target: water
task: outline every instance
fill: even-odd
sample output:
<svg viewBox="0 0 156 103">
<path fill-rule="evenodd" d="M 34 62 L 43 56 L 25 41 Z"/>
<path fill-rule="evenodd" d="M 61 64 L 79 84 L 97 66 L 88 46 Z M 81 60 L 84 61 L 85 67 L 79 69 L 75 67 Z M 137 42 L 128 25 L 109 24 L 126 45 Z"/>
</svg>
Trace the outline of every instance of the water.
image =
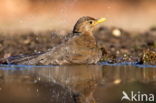
<svg viewBox="0 0 156 103">
<path fill-rule="evenodd" d="M 122 96 L 122 91 L 129 93 L 133 91 L 136 93 L 140 92 L 141 93 L 147 93 L 147 94 L 151 93 L 156 95 L 156 69 L 154 66 L 142 65 L 138 65 L 135 63 L 125 63 L 115 64 L 101 63 L 98 65 L 77 65 L 55 66 L 35 66 L 13 65 L 0 65 L 0 103 L 75 103 L 76 99 L 81 100 L 85 103 L 84 101 L 96 101 L 96 103 L 120 103 Z M 129 103 L 128 101 L 124 100 L 124 103 Z M 137 102 L 140 103 L 147 103 L 145 102 Z"/>
</svg>

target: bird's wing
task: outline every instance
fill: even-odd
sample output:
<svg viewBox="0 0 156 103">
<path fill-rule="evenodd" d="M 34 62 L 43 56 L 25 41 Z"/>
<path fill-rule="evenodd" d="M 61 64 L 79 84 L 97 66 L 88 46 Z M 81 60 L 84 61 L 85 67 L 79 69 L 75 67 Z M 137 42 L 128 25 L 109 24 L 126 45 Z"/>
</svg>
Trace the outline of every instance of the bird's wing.
<svg viewBox="0 0 156 103">
<path fill-rule="evenodd" d="M 63 42 L 50 50 L 46 52 L 41 53 L 37 53 L 30 55 L 21 55 L 13 56 L 8 58 L 4 58 L 0 59 L 0 64 L 34 64 L 32 65 L 37 64 L 39 64 L 39 61 L 41 64 L 41 60 L 43 63 L 43 59 L 45 61 L 48 61 L 54 62 L 54 58 L 57 62 L 58 58 L 61 58 L 61 56 L 66 55 L 68 54 L 65 54 L 65 50 L 66 52 L 68 48 L 67 45 L 68 41 L 72 41 L 69 39 L 72 39 L 74 35 L 71 35 L 71 33 L 68 37 L 64 38 Z M 45 64 L 50 63 L 48 62 Z"/>
<path fill-rule="evenodd" d="M 66 50 L 67 46 L 66 48 L 65 44 L 62 44 L 44 53 L 35 54 L 29 55 L 21 55 L 13 56 L 8 58 L 4 58 L 0 59 L 0 64 L 17 64 L 32 65 L 37 65 L 41 64 L 42 65 L 55 64 L 59 64 L 58 61 L 59 63 L 62 56 L 63 58 L 63 55 L 67 55 Z"/>
<path fill-rule="evenodd" d="M 57 64 L 61 65 L 62 64 L 68 64 L 70 57 L 68 56 L 71 56 L 73 51 L 72 49 L 74 46 L 74 42 L 77 37 L 78 36 L 75 36 L 73 37 L 67 41 L 62 43 L 62 44 L 57 45 L 57 46 L 52 48 L 52 49 L 47 52 L 37 56 L 37 57 L 34 58 L 26 61 L 19 62 L 19 64 L 34 65 L 44 65 Z"/>
</svg>

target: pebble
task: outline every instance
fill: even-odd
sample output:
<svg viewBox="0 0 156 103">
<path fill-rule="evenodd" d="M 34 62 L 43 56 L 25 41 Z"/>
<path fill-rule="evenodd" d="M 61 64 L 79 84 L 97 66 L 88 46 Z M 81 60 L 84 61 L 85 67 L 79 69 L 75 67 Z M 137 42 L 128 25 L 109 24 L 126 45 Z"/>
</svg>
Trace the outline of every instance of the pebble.
<svg viewBox="0 0 156 103">
<path fill-rule="evenodd" d="M 113 31 L 112 29 L 112 34 L 117 37 L 120 37 L 121 35 L 121 31 L 118 29 L 114 29 Z"/>
</svg>

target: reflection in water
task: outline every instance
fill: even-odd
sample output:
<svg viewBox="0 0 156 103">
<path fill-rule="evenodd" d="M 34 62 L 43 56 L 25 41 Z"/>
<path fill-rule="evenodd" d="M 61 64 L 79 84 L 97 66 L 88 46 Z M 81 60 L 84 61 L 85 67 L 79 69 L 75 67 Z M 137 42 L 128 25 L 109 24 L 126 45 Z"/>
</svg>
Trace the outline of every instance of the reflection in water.
<svg viewBox="0 0 156 103">
<path fill-rule="evenodd" d="M 54 82 L 55 80 L 55 82 L 68 87 L 69 88 L 70 88 L 76 97 L 75 98 L 78 103 L 94 103 L 95 99 L 94 101 L 93 95 L 95 88 L 98 83 L 102 77 L 102 71 L 101 66 L 95 65 L 71 65 L 73 66 L 68 66 L 60 67 L 53 69 L 49 69 L 48 71 L 45 69 L 41 69 L 43 70 L 38 71 L 38 74 L 43 77 L 50 79 Z"/>
<path fill-rule="evenodd" d="M 8 68 L 0 66 L 0 103 L 13 103 L 11 102 L 20 103 L 75 103 L 75 101 L 79 103 L 92 103 L 96 101 L 98 103 L 119 103 L 121 100 L 123 90 L 128 92 L 133 91 L 140 91 L 143 93 L 151 93 L 156 94 L 156 68 L 138 68 L 130 66 L 112 66 L 90 65 L 71 65 L 69 66 L 43 67 L 41 68 L 35 67 L 31 68 L 27 68 L 21 69 L 23 68 L 7 67 Z"/>
</svg>

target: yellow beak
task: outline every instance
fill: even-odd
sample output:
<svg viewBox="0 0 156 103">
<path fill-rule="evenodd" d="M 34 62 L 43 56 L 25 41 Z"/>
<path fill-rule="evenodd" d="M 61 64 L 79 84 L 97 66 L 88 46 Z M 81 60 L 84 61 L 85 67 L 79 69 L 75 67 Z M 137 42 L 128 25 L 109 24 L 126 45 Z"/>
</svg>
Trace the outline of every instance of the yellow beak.
<svg viewBox="0 0 156 103">
<path fill-rule="evenodd" d="M 105 21 L 106 21 L 106 18 L 101 18 L 97 20 L 95 24 L 96 25 Z"/>
</svg>

